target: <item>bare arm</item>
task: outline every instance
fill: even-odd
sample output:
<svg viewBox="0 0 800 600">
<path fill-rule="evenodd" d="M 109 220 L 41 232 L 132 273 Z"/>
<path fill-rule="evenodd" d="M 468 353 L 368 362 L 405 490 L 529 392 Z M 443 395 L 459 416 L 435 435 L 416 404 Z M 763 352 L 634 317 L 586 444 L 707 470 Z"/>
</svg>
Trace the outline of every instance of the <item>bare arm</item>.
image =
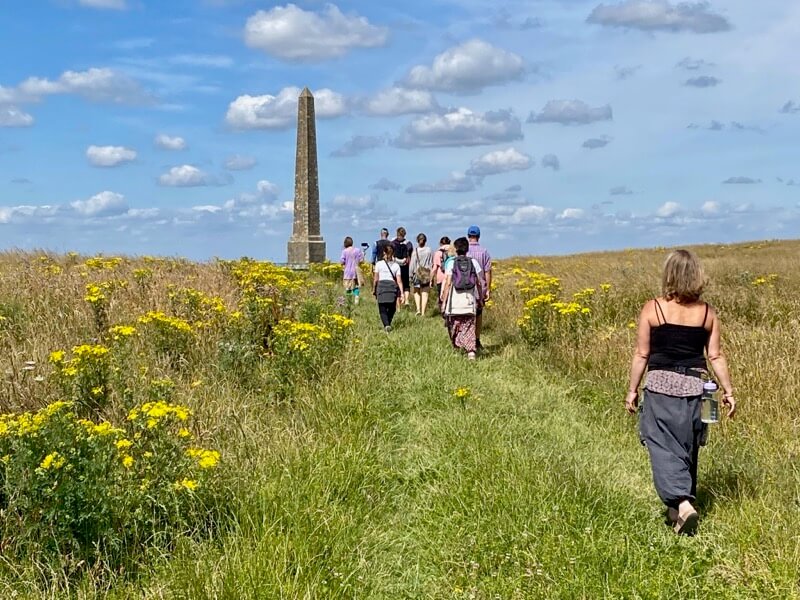
<svg viewBox="0 0 800 600">
<path fill-rule="evenodd" d="M 448 274 L 445 279 L 444 286 L 443 284 L 441 298 L 444 303 L 449 294 L 452 283 L 452 275 Z"/>
<path fill-rule="evenodd" d="M 377 272 L 377 270 L 373 270 L 373 295 L 376 295 L 377 291 L 377 285 L 379 280 L 379 276 Z"/>
<path fill-rule="evenodd" d="M 728 367 L 727 362 L 721 350 L 721 330 L 719 320 L 714 310 L 711 308 L 711 331 L 707 351 L 708 358 L 714 374 L 719 381 L 723 391 L 723 403 L 729 406 L 728 416 L 731 417 L 735 414 L 736 404 L 733 394 L 733 390 Z"/>
<path fill-rule="evenodd" d="M 401 297 L 404 293 L 404 291 L 402 279 L 400 270 L 398 268 L 398 272 L 395 276 L 395 280 L 397 284 L 399 287 Z"/>
<path fill-rule="evenodd" d="M 492 278 L 492 270 L 490 267 L 485 273 L 486 287 L 484 299 L 488 301 L 490 297 L 491 292 Z"/>
<path fill-rule="evenodd" d="M 637 332 L 637 344 L 631 362 L 628 391 L 625 402 L 627 411 L 634 414 L 638 405 L 638 389 L 645 371 L 649 357 L 650 349 L 650 332 L 651 328 L 650 315 L 653 311 L 653 301 L 648 301 L 644 306 L 640 314 Z"/>
</svg>

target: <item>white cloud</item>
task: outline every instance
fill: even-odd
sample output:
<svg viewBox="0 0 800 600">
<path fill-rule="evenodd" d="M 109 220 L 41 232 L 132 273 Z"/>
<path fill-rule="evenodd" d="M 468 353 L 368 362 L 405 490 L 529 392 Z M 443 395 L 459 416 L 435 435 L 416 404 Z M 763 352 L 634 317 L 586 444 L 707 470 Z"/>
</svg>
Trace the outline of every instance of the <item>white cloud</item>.
<svg viewBox="0 0 800 600">
<path fill-rule="evenodd" d="M 0 223 L 6 224 L 11 223 L 17 220 L 23 220 L 27 221 L 48 219 L 56 216 L 60 210 L 60 206 L 44 205 L 38 205 L 34 206 L 28 205 L 21 205 L 19 206 L 6 206 L 0 207 Z"/>
<path fill-rule="evenodd" d="M 538 205 L 530 204 L 515 209 L 509 219 L 504 219 L 511 223 L 523 225 L 526 224 L 539 223 L 547 219 L 550 213 L 549 209 Z"/>
<path fill-rule="evenodd" d="M 521 78 L 525 70 L 524 60 L 518 55 L 493 46 L 479 39 L 474 39 L 449 49 L 435 57 L 432 66 L 419 65 L 412 68 L 405 80 L 408 87 L 450 92 L 474 92 L 491 85 L 495 85 Z"/>
<path fill-rule="evenodd" d="M 559 123 L 563 125 L 583 125 L 598 121 L 611 120 L 613 116 L 611 105 L 607 105 L 593 108 L 581 100 L 550 100 L 538 115 L 532 112 L 528 119 L 528 123 Z"/>
<path fill-rule="evenodd" d="M 364 110 L 367 114 L 377 116 L 391 116 L 432 112 L 438 108 L 438 104 L 430 92 L 423 90 L 415 90 L 396 86 L 380 91 L 363 103 Z"/>
<path fill-rule="evenodd" d="M 31 77 L 22 82 L 17 89 L 18 93 L 32 102 L 45 96 L 59 94 L 74 94 L 94 102 L 118 104 L 139 104 L 146 103 L 152 100 L 141 88 L 137 82 L 130 78 L 109 68 L 91 68 L 85 71 L 66 71 L 56 80 L 50 80 L 45 78 Z"/>
<path fill-rule="evenodd" d="M 587 18 L 587 22 L 606 26 L 627 28 L 648 31 L 687 31 L 700 34 L 727 31 L 731 29 L 731 24 L 725 17 L 712 11 L 708 2 L 681 2 L 675 5 L 666 0 L 627 0 L 615 5 L 599 4 Z"/>
<path fill-rule="evenodd" d="M 461 193 L 466 192 L 470 192 L 475 190 L 475 183 L 473 179 L 460 172 L 453 172 L 448 179 L 443 180 L 432 183 L 420 183 L 412 185 L 406 188 L 405 193 L 432 193 L 455 192 Z"/>
<path fill-rule="evenodd" d="M 262 197 L 272 198 L 273 199 L 277 197 L 279 193 L 279 187 L 275 184 L 267 180 L 260 180 L 257 184 L 257 188 L 258 194 Z"/>
<path fill-rule="evenodd" d="M 157 135 L 154 141 L 155 145 L 160 148 L 166 150 L 171 150 L 175 151 L 179 150 L 183 150 L 187 148 L 187 144 L 183 137 L 175 136 L 170 136 L 162 133 Z"/>
<path fill-rule="evenodd" d="M 98 167 L 112 167 L 132 161 L 137 158 L 137 152 L 131 149 L 119 146 L 100 146 L 92 145 L 87 148 L 86 153 L 87 158 L 92 165 Z"/>
<path fill-rule="evenodd" d="M 366 18 L 354 14 L 345 16 L 334 4 L 327 5 L 324 10 L 318 13 L 303 10 L 292 3 L 285 6 L 277 6 L 268 11 L 258 11 L 247 20 L 244 33 L 245 43 L 250 47 L 260 49 L 281 59 L 307 61 L 324 60 L 342 56 L 352 49 L 360 47 L 370 48 L 384 45 L 388 37 L 388 28 L 372 26 Z"/>
<path fill-rule="evenodd" d="M 672 201 L 668 201 L 659 207 L 656 212 L 655 215 L 660 218 L 671 218 L 677 216 L 681 211 L 682 213 L 682 208 L 680 204 Z"/>
<path fill-rule="evenodd" d="M 125 10 L 127 7 L 126 0 L 79 0 L 80 5 L 92 8 L 106 9 Z"/>
<path fill-rule="evenodd" d="M 86 200 L 79 200 L 71 203 L 71 207 L 78 213 L 83 216 L 92 217 L 119 215 L 128 212 L 128 205 L 123 195 L 121 194 L 109 191 L 103 191 Z"/>
<path fill-rule="evenodd" d="M 721 210 L 721 206 L 719 202 L 715 201 L 706 201 L 702 206 L 701 210 L 704 215 L 709 216 L 714 216 L 720 214 Z"/>
<path fill-rule="evenodd" d="M 520 121 L 508 110 L 491 111 L 486 113 L 478 113 L 466 108 L 457 108 L 443 114 L 428 115 L 416 118 L 403 128 L 392 144 L 404 148 L 487 145 L 523 139 Z"/>
<path fill-rule="evenodd" d="M 469 168 L 466 172 L 467 175 L 481 178 L 487 176 L 515 170 L 526 170 L 531 168 L 534 164 L 533 159 L 528 155 L 523 153 L 512 147 L 505 150 L 499 150 L 490 152 L 478 158 L 472 160 Z"/>
<path fill-rule="evenodd" d="M 257 164 L 257 160 L 253 157 L 235 154 L 225 159 L 224 168 L 231 171 L 240 171 L 252 169 Z"/>
<path fill-rule="evenodd" d="M 242 95 L 230 103 L 225 119 L 227 124 L 235 129 L 277 129 L 290 127 L 296 120 L 298 98 L 302 90 L 296 87 L 285 87 L 276 95 L 264 95 L 260 96 Z M 319 118 L 333 118 L 346 114 L 348 110 L 347 102 L 344 96 L 329 89 L 322 89 L 314 92 L 315 115 Z"/>
<path fill-rule="evenodd" d="M 207 173 L 191 165 L 183 165 L 172 167 L 167 173 L 161 174 L 158 181 L 161 186 L 176 187 L 193 187 L 210 185 L 211 179 Z"/>
<path fill-rule="evenodd" d="M 15 106 L 11 105 L 4 106 L 0 104 L 0 127 L 31 127 L 34 123 L 34 117 Z"/>
<path fill-rule="evenodd" d="M 586 212 L 582 209 L 576 208 L 567 208 L 562 211 L 557 217 L 558 219 L 563 220 L 577 220 L 583 218 Z"/>
</svg>

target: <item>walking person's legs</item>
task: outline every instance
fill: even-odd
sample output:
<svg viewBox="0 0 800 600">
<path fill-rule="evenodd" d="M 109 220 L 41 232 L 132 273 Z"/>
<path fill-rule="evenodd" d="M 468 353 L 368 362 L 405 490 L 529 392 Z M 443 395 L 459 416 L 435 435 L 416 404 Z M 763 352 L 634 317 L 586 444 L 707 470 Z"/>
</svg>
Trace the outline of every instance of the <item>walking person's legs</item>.
<svg viewBox="0 0 800 600">
<path fill-rule="evenodd" d="M 693 506 L 696 496 L 696 482 L 698 447 L 699 438 L 696 431 L 700 430 L 695 421 L 699 421 L 699 398 L 679 398 L 646 391 L 640 421 L 640 436 L 650 455 L 654 485 L 659 496 L 677 522 L 675 528 L 678 533 L 693 533 L 697 523 L 697 513 Z"/>
<path fill-rule="evenodd" d="M 419 311 L 423 317 L 426 313 L 429 296 L 430 288 L 429 286 L 420 288 L 420 294 L 421 298 Z"/>
<path fill-rule="evenodd" d="M 421 292 L 419 287 L 414 287 L 414 291 L 413 295 L 415 304 L 416 312 L 417 315 L 424 313 L 424 310 L 421 311 Z"/>
<path fill-rule="evenodd" d="M 392 322 L 396 307 L 396 302 L 390 302 L 386 303 L 378 303 L 380 317 L 384 329 L 390 328 Z"/>
</svg>

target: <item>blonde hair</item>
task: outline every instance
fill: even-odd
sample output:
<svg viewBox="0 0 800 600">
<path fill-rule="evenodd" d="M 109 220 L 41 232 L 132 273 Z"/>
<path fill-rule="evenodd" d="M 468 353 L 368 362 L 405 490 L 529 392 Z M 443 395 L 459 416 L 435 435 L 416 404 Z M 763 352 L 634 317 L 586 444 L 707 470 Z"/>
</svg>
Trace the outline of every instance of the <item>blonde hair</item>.
<svg viewBox="0 0 800 600">
<path fill-rule="evenodd" d="M 450 257 L 455 257 L 457 254 L 455 247 L 453 244 L 448 244 L 446 248 L 447 256 Z"/>
<path fill-rule="evenodd" d="M 698 258 L 693 252 L 683 249 L 678 249 L 669 254 L 664 264 L 662 280 L 662 294 L 667 301 L 674 300 L 680 303 L 689 303 L 698 301 L 703 293 L 706 282 L 705 274 Z"/>
</svg>

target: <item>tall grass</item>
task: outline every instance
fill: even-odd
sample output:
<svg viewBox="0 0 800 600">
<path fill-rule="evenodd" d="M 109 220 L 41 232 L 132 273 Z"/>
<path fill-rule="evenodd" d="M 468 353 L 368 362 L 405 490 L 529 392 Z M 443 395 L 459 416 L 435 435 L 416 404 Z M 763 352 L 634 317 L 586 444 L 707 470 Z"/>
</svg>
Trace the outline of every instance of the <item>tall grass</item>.
<svg viewBox="0 0 800 600">
<path fill-rule="evenodd" d="M 717 426 L 701 456 L 700 490 L 701 528 L 695 539 L 678 538 L 663 523 L 663 512 L 651 484 L 648 460 L 622 404 L 634 332 L 628 326 L 644 300 L 655 295 L 665 250 L 642 251 L 501 262 L 494 304 L 486 313 L 485 354 L 474 364 L 452 351 L 438 315 L 421 318 L 402 310 L 390 335 L 381 330 L 375 305 L 368 296 L 353 311 L 355 335 L 312 380 L 295 379 L 289 397 L 277 392 L 269 358 L 223 353 L 215 342 L 236 343 L 230 324 L 203 338 L 188 361 L 175 363 L 143 347 L 145 365 L 151 368 L 135 393 L 146 393 L 155 378 L 171 377 L 174 399 L 194 409 L 200 435 L 223 453 L 217 486 L 225 509 L 214 514 L 214 527 L 192 532 L 139 558 L 136 570 L 124 572 L 83 571 L 76 576 L 37 561 L 0 560 L 0 597 L 230 598 L 800 598 L 800 530 L 794 357 L 800 272 L 794 259 L 800 243 L 764 243 L 753 246 L 697 248 L 712 280 L 707 296 L 720 312 L 741 413 L 737 420 Z M 0 305 L 4 378 L 0 398 L 11 411 L 42 406 L 59 395 L 45 367 L 49 352 L 97 336 L 94 312 L 85 298 L 84 258 L 8 254 L 0 256 Z M 149 310 L 170 309 L 170 291 L 191 287 L 224 301 L 228 313 L 236 308 L 241 293 L 225 265 L 166 261 L 155 266 L 140 260 L 117 265 L 113 277 L 130 283 L 109 301 L 110 322 L 127 321 Z M 515 284 L 514 267 L 551 273 L 560 279 L 564 295 L 610 282 L 608 301 L 594 310 L 586 326 L 532 350 L 524 344 L 517 323 L 525 299 Z M 327 305 L 336 299 L 335 289 L 320 281 L 312 297 Z M 154 272 L 140 284 L 133 272 L 144 267 Z M 778 275 L 771 282 L 752 284 L 772 272 Z M 50 263 L 62 266 L 58 275 L 45 270 Z M 23 370 L 29 360 L 37 361 L 34 372 Z"/>
</svg>

